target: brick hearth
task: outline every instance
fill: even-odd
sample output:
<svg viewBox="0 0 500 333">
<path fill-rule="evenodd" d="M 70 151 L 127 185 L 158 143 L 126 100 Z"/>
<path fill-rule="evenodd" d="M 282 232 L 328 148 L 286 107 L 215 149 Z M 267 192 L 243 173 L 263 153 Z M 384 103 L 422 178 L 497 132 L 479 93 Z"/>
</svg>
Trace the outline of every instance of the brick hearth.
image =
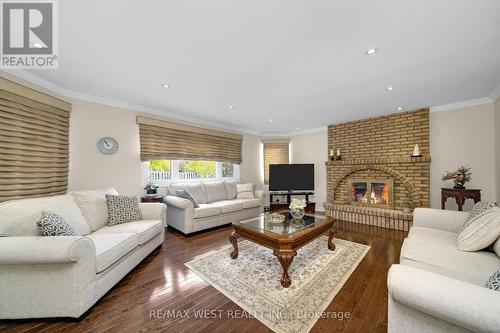
<svg viewBox="0 0 500 333">
<path fill-rule="evenodd" d="M 394 229 L 407 230 L 412 222 L 412 214 L 404 214 L 401 210 L 402 201 L 410 200 L 414 207 L 429 207 L 430 194 L 429 113 L 428 108 L 419 110 L 339 124 L 330 125 L 328 131 L 328 146 L 335 151 L 340 148 L 343 156 L 341 161 L 326 161 L 327 177 L 327 201 L 325 205 L 328 214 L 344 220 Z M 360 179 L 379 178 L 392 178 L 394 182 L 394 209 L 387 209 L 363 206 L 349 203 L 350 190 L 348 186 L 348 180 L 354 178 Z M 410 157 L 415 144 L 419 145 L 422 157 Z"/>
</svg>

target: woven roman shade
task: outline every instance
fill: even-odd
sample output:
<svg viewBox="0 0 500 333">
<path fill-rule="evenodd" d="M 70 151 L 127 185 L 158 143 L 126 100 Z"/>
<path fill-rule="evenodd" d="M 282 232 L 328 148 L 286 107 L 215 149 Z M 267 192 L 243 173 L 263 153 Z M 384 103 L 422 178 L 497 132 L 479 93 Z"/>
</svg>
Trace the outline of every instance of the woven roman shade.
<svg viewBox="0 0 500 333">
<path fill-rule="evenodd" d="M 201 128 L 144 117 L 137 117 L 137 122 L 139 125 L 140 133 L 141 161 L 160 160 L 200 160 L 226 162 L 237 164 L 241 164 L 242 160 L 242 136 L 240 135 Z"/>
<path fill-rule="evenodd" d="M 0 202 L 14 199 L 61 194 L 66 193 L 68 181 L 69 153 L 68 134 L 71 105 L 61 100 L 10 81 L 0 78 Z"/>
<path fill-rule="evenodd" d="M 264 151 L 264 180 L 265 184 L 269 184 L 269 165 L 274 164 L 289 164 L 289 139 L 262 139 Z"/>
</svg>

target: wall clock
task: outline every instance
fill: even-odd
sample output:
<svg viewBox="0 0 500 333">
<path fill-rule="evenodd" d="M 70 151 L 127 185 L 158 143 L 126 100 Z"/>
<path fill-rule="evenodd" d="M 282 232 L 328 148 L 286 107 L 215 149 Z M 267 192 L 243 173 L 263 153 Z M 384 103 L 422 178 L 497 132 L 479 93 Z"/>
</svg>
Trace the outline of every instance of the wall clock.
<svg viewBox="0 0 500 333">
<path fill-rule="evenodd" d="M 118 151 L 119 145 L 117 141 L 113 138 L 109 137 L 102 137 L 97 143 L 97 147 L 100 152 L 104 154 L 109 155 L 116 153 Z"/>
</svg>

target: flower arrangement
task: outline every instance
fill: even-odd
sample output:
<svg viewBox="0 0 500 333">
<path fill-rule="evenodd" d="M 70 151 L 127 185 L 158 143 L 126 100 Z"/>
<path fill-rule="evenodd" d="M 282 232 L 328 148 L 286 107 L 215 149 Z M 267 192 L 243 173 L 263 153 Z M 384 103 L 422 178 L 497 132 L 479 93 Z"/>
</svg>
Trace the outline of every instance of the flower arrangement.
<svg viewBox="0 0 500 333">
<path fill-rule="evenodd" d="M 149 183 L 143 188 L 146 190 L 147 194 L 157 194 L 157 190 L 159 186 L 159 185 L 151 183 Z"/>
<path fill-rule="evenodd" d="M 464 185 L 471 180 L 471 175 L 472 173 L 470 172 L 471 168 L 469 167 L 461 166 L 455 171 L 451 171 L 453 172 L 448 171 L 443 175 L 442 179 L 443 181 L 450 180 L 451 180 L 455 183 L 454 188 L 459 189 L 464 189 L 465 187 Z"/>
<path fill-rule="evenodd" d="M 290 206 L 289 204 L 290 213 L 294 219 L 302 219 L 305 213 L 304 209 L 307 205 L 306 200 L 301 200 L 294 198 L 291 201 Z"/>
</svg>

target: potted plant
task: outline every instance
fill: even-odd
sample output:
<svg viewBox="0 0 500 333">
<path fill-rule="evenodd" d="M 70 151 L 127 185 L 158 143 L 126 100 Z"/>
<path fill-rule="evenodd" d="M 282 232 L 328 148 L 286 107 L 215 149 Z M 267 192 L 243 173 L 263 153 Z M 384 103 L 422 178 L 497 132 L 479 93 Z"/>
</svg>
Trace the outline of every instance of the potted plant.
<svg viewBox="0 0 500 333">
<path fill-rule="evenodd" d="M 465 183 L 469 182 L 471 179 L 471 175 L 472 173 L 470 172 L 471 168 L 469 167 L 462 166 L 457 169 L 457 170 L 452 172 L 448 171 L 443 175 L 442 180 L 444 181 L 451 180 L 455 183 L 453 188 L 458 189 L 465 189 Z"/>
<path fill-rule="evenodd" d="M 294 219 L 299 220 L 303 218 L 305 214 L 306 200 L 301 200 L 294 198 L 293 198 L 289 206 L 290 212 L 291 215 Z"/>
<path fill-rule="evenodd" d="M 403 212 L 407 214 L 411 212 L 412 204 L 413 206 L 412 201 L 411 201 L 407 199 L 403 201 L 401 205 L 402 205 L 402 208 Z"/>
<path fill-rule="evenodd" d="M 153 195 L 157 194 L 157 190 L 159 186 L 156 184 L 155 184 L 150 183 L 146 185 L 144 189 L 145 189 L 147 194 L 149 195 Z"/>
</svg>

